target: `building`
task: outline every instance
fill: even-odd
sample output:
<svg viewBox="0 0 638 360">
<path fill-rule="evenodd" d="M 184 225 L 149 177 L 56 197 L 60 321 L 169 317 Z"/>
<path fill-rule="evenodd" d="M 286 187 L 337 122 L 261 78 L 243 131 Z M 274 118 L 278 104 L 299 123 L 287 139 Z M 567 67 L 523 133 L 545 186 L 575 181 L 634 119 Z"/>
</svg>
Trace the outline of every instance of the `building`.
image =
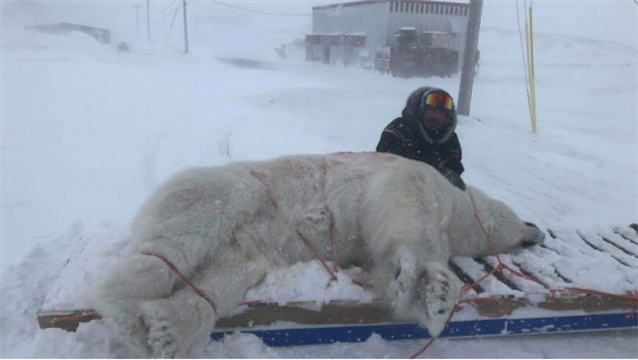
<svg viewBox="0 0 638 360">
<path fill-rule="evenodd" d="M 366 0 L 312 7 L 312 34 L 306 35 L 306 59 L 310 61 L 320 61 L 327 64 L 358 65 L 369 67 L 373 64 L 377 53 L 393 45 L 395 41 L 395 36 L 400 30 L 411 29 L 419 33 L 446 34 L 450 42 L 447 46 L 458 51 L 459 56 L 462 60 L 466 35 L 469 10 L 469 2 L 448 2 L 421 0 Z"/>
<path fill-rule="evenodd" d="M 110 44 L 110 31 L 106 29 L 99 28 L 88 26 L 69 23 L 58 23 L 56 24 L 39 25 L 29 26 L 24 27 L 27 29 L 39 31 L 48 33 L 57 34 L 66 34 L 72 31 L 78 31 L 83 32 L 91 36 L 101 43 L 106 44 Z"/>
</svg>

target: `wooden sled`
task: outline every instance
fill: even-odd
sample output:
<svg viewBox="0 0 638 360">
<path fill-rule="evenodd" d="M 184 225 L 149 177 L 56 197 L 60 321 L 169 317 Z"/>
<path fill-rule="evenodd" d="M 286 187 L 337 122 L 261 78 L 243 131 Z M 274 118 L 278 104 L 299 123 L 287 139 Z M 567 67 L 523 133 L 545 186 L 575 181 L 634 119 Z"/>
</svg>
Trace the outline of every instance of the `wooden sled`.
<svg viewBox="0 0 638 360">
<path fill-rule="evenodd" d="M 545 244 L 511 255 L 490 256 L 474 259 L 455 256 L 449 264 L 457 275 L 466 285 L 466 289 L 454 315 L 446 326 L 440 337 L 455 338 L 560 333 L 638 328 L 638 227 L 634 223 L 629 227 L 616 227 L 610 230 L 568 231 L 548 230 Z M 360 303 L 349 301 L 332 301 L 322 306 L 306 302 L 293 302 L 283 305 L 264 303 L 242 306 L 234 316 L 218 319 L 211 339 L 218 340 L 234 332 L 251 333 L 261 338 L 268 346 L 291 346 L 366 341 L 374 332 L 387 340 L 422 339 L 430 337 L 427 330 L 413 323 L 394 318 L 386 304 L 379 301 Z M 100 315 L 91 310 L 44 309 L 37 314 L 40 328 L 61 328 L 72 332 L 83 322 L 99 319 Z"/>
</svg>

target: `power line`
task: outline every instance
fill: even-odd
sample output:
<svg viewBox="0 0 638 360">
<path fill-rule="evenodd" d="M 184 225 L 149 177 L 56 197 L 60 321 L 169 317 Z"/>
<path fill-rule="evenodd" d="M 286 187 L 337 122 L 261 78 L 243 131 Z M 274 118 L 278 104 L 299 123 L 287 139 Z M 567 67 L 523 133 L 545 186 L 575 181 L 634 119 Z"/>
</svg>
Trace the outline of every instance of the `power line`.
<svg viewBox="0 0 638 360">
<path fill-rule="evenodd" d="M 139 40 L 139 8 L 143 7 L 141 6 L 143 5 L 132 5 L 132 7 L 134 7 L 136 11 L 136 39 Z"/>
<path fill-rule="evenodd" d="M 173 17 L 170 27 L 169 32 L 167 35 L 164 46 L 162 50 L 162 53 L 164 53 L 168 43 L 168 41 L 172 32 L 174 23 L 179 9 L 177 8 L 175 8 L 174 16 Z"/>
<path fill-rule="evenodd" d="M 173 0 L 172 2 L 161 11 L 159 12 L 162 14 L 163 14 L 176 3 L 177 0 Z"/>
<path fill-rule="evenodd" d="M 208 2 L 212 1 L 213 2 L 217 4 L 244 11 L 264 15 L 272 16 L 293 17 L 309 17 L 312 15 L 310 14 L 296 14 L 276 13 L 263 11 L 251 9 L 246 8 L 235 5 L 233 5 L 216 0 L 205 0 Z"/>
</svg>

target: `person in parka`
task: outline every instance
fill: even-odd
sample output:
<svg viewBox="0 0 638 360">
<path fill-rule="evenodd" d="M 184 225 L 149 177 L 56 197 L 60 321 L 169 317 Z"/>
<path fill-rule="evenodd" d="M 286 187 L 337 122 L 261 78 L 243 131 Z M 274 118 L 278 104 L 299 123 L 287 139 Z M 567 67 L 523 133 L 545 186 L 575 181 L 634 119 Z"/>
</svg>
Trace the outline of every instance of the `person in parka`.
<svg viewBox="0 0 638 360">
<path fill-rule="evenodd" d="M 410 93 L 401 117 L 397 118 L 385 127 L 375 151 L 391 153 L 410 159 L 424 162 L 434 167 L 454 185 L 465 191 L 465 184 L 461 178 L 464 168 L 461 162 L 462 156 L 461 146 L 456 133 L 457 117 L 453 99 L 447 92 L 441 89 L 429 87 L 421 87 Z"/>
</svg>

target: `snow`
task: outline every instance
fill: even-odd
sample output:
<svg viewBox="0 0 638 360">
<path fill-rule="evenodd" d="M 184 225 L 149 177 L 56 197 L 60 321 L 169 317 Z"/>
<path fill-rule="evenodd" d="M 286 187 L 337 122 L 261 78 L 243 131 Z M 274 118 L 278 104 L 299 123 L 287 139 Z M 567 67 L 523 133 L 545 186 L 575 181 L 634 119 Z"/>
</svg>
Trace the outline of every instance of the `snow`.
<svg viewBox="0 0 638 360">
<path fill-rule="evenodd" d="M 268 274 L 262 283 L 248 291 L 245 297 L 246 301 L 275 302 L 283 305 L 293 302 L 313 302 L 320 306 L 324 304 L 328 304 L 333 300 L 349 300 L 364 303 L 370 303 L 374 298 L 373 294 L 353 282 L 354 275 L 363 271 L 357 267 L 336 272 L 337 279 L 332 281 L 328 273 L 319 261 L 317 260 L 307 263 L 299 263 L 285 269 L 279 269 Z M 328 262 L 328 266 L 335 266 Z"/>
<path fill-rule="evenodd" d="M 190 2 L 192 54 L 183 56 L 179 22 L 163 50 L 173 11 L 169 2 L 154 3 L 154 43 L 148 46 L 142 33 L 136 40 L 133 3 L 123 2 L 3 3 L 0 51 L 1 152 L 0 319 L 3 357 L 129 357 L 121 342 L 99 320 L 82 325 L 75 334 L 56 329 L 38 330 L 34 313 L 41 308 L 59 309 L 89 305 L 88 292 L 125 249 L 130 219 L 153 189 L 172 174 L 186 167 L 220 165 L 233 161 L 265 159 L 288 154 L 373 150 L 383 127 L 399 113 L 409 92 L 424 84 L 442 87 L 457 95 L 459 78 L 398 79 L 361 69 L 326 66 L 303 62 L 303 52 L 289 46 L 288 59 L 280 59 L 274 49 L 302 37 L 310 28 L 310 17 L 276 17 L 200 2 Z M 486 2 L 480 39 L 481 67 L 474 88 L 471 117 L 460 117 L 458 131 L 464 149 L 465 181 L 508 203 L 521 217 L 566 234 L 567 230 L 624 227 L 638 220 L 638 30 L 638 7 L 631 2 L 534 2 L 538 133 L 530 132 L 521 49 L 512 2 Z M 601 333 L 437 341 L 423 356 L 453 358 L 638 357 L 638 334 L 630 331 Z M 306 358 L 311 357 L 408 357 L 421 348 L 423 341 L 388 342 L 375 335 L 364 343 L 270 349 L 251 335 L 235 334 L 192 355 L 196 357 Z M 347 298 L 369 301 L 371 297 L 340 274 L 339 281 L 326 288 L 328 277 L 316 261 L 271 275 L 264 287 L 252 290 L 247 298 L 282 302 L 303 300 L 328 301 Z M 636 289 L 636 282 L 623 284 L 600 269 L 615 265 L 610 259 L 585 257 L 575 244 L 567 240 L 564 259 L 547 250 L 533 249 L 528 257 L 506 256 L 504 260 L 526 261 L 542 270 L 551 262 L 593 288 L 615 291 Z M 20 27 L 31 18 L 46 23 L 67 21 L 113 29 L 113 46 L 103 46 L 81 33 L 55 35 L 26 31 Z M 241 6 L 277 13 L 307 14 L 318 2 L 247 2 Z M 115 51 L 118 41 L 131 42 L 131 53 Z"/>
</svg>

